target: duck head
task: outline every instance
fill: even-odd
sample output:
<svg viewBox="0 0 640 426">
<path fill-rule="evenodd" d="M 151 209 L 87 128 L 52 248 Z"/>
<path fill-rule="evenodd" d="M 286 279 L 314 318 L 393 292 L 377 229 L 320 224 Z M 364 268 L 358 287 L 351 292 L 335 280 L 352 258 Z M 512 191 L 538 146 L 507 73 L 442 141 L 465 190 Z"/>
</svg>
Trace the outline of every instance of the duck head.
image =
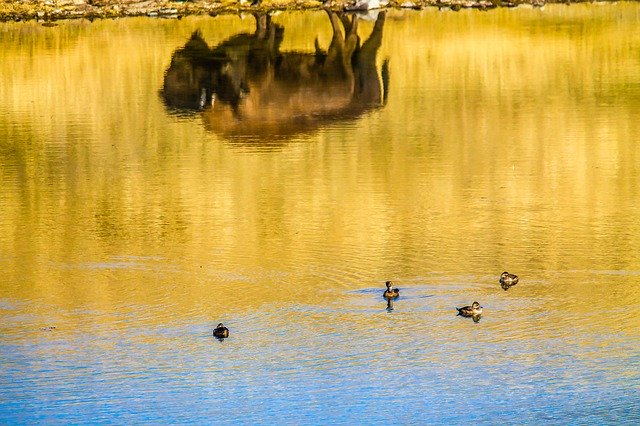
<svg viewBox="0 0 640 426">
<path fill-rule="evenodd" d="M 386 283 L 385 284 L 388 290 L 392 290 L 393 286 L 392 285 L 392 281 L 386 281 Z"/>
</svg>

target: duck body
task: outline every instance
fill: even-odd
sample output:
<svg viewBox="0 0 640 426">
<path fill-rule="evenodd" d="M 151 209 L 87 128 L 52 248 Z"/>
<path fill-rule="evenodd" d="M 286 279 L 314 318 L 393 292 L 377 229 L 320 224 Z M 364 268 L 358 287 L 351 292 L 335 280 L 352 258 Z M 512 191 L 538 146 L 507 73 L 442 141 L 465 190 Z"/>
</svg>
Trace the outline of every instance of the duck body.
<svg viewBox="0 0 640 426">
<path fill-rule="evenodd" d="M 229 331 L 227 327 L 226 327 L 221 323 L 219 323 L 217 327 L 213 330 L 213 336 L 216 337 L 220 339 L 229 337 Z"/>
<path fill-rule="evenodd" d="M 501 274 L 500 279 L 499 281 L 503 289 L 507 290 L 509 288 L 517 284 L 519 280 L 518 276 L 514 274 L 511 274 L 505 271 Z"/>
<path fill-rule="evenodd" d="M 386 283 L 385 284 L 387 288 L 383 294 L 383 297 L 387 299 L 394 299 L 398 297 L 399 295 L 399 289 L 395 288 L 393 288 L 393 285 L 391 281 L 386 281 Z"/>
<path fill-rule="evenodd" d="M 393 290 L 388 290 L 383 293 L 383 297 L 388 298 L 395 298 L 399 297 L 399 290 L 397 289 L 391 289 Z"/>
<path fill-rule="evenodd" d="M 476 301 L 470 306 L 465 306 L 460 308 L 456 308 L 458 311 L 458 315 L 465 317 L 478 317 L 482 314 L 483 310 L 482 306 Z"/>
</svg>

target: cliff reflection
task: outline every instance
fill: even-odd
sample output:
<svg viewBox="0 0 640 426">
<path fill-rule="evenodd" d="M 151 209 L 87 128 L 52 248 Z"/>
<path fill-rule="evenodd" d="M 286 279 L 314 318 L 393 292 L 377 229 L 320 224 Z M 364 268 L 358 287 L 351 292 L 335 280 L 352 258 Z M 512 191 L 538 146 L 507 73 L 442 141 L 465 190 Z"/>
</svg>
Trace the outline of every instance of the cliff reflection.
<svg viewBox="0 0 640 426">
<path fill-rule="evenodd" d="M 355 119 L 363 114 L 384 104 L 388 83 L 388 62 L 384 62 L 379 74 L 375 56 L 381 44 L 385 15 L 384 11 L 378 15 L 370 36 L 362 44 L 358 32 L 358 17 L 327 11 L 332 28 L 332 38 L 328 50 L 322 50 L 316 38 L 315 53 L 281 52 L 280 47 L 284 34 L 283 26 L 273 23 L 269 15 L 255 14 L 256 28 L 254 34 L 242 33 L 234 36 L 211 49 L 197 30 L 183 47 L 174 52 L 171 63 L 165 74 L 162 96 L 166 106 L 174 112 L 190 113 L 200 111 L 206 128 L 225 137 L 245 136 L 260 139 L 271 139 L 315 130 L 334 121 Z"/>
</svg>

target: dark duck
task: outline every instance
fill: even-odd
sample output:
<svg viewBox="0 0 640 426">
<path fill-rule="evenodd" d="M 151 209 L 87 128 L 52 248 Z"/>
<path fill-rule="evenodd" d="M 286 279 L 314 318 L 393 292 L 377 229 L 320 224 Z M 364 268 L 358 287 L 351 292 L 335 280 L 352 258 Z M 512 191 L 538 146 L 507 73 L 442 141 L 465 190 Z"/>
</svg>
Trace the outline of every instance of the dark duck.
<svg viewBox="0 0 640 426">
<path fill-rule="evenodd" d="M 387 290 L 383 293 L 383 297 L 387 299 L 394 299 L 398 297 L 399 295 L 399 289 L 395 288 L 393 288 L 393 283 L 390 281 L 386 281 L 385 286 L 386 284 Z"/>
<path fill-rule="evenodd" d="M 461 308 L 456 308 L 458 311 L 458 315 L 465 317 L 478 317 L 482 314 L 483 310 L 482 306 L 476 301 L 474 301 L 471 306 L 465 306 Z"/>
<path fill-rule="evenodd" d="M 213 331 L 213 336 L 219 339 L 221 339 L 229 337 L 229 332 L 228 328 L 223 325 L 223 323 L 219 323 L 215 329 Z"/>
<path fill-rule="evenodd" d="M 505 271 L 501 275 L 499 281 L 503 289 L 506 290 L 511 287 L 517 284 L 519 280 L 518 276 L 514 274 L 511 274 Z"/>
</svg>

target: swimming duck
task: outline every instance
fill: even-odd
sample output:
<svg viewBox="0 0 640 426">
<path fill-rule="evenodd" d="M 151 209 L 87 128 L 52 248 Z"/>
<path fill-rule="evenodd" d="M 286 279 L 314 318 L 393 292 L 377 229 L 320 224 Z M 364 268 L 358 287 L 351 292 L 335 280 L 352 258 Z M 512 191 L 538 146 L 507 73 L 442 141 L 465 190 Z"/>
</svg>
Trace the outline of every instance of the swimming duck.
<svg viewBox="0 0 640 426">
<path fill-rule="evenodd" d="M 518 276 L 514 274 L 511 274 L 505 271 L 501 274 L 499 282 L 504 290 L 507 290 L 508 288 L 517 284 L 519 280 Z"/>
<path fill-rule="evenodd" d="M 394 289 L 392 286 L 393 283 L 390 281 L 386 281 L 386 285 L 387 289 L 383 294 L 383 298 L 384 297 L 388 299 L 393 298 L 397 298 L 399 295 L 399 289 Z"/>
<path fill-rule="evenodd" d="M 228 328 L 223 325 L 223 323 L 219 323 L 215 329 L 213 331 L 213 336 L 218 338 L 220 339 L 229 337 L 229 332 Z"/>
<path fill-rule="evenodd" d="M 458 315 L 460 315 L 464 317 L 479 317 L 482 313 L 483 309 L 477 301 L 474 301 L 472 305 L 470 306 L 465 306 L 461 308 L 456 308 L 458 311 Z"/>
</svg>

